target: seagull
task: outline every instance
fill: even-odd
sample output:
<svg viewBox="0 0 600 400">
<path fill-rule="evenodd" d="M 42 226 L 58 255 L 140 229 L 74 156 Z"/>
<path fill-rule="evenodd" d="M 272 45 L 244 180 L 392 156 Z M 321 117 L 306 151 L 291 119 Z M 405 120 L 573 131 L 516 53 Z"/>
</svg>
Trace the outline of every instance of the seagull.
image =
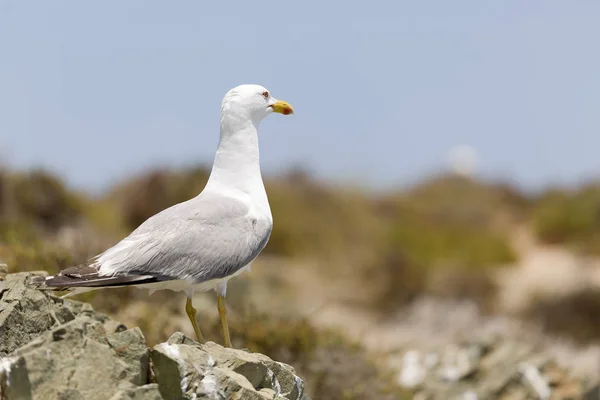
<svg viewBox="0 0 600 400">
<path fill-rule="evenodd" d="M 183 291 L 187 296 L 185 308 L 199 342 L 206 342 L 196 321 L 196 310 L 191 302 L 194 292 L 215 290 L 225 346 L 231 347 L 225 300 L 228 280 L 246 270 L 267 244 L 273 227 L 273 220 L 260 169 L 259 157 L 258 128 L 261 121 L 271 113 L 293 114 L 293 108 L 287 102 L 275 99 L 266 88 L 259 85 L 246 84 L 232 88 L 225 96 L 221 104 L 220 139 L 210 176 L 203 191 L 194 198 L 170 207 L 149 218 L 128 236 L 109 249 L 94 257 L 85 264 L 64 269 L 58 275 L 33 277 L 31 284 L 42 290 L 67 291 L 67 295 L 104 288 L 128 286 L 158 290 Z"/>
</svg>

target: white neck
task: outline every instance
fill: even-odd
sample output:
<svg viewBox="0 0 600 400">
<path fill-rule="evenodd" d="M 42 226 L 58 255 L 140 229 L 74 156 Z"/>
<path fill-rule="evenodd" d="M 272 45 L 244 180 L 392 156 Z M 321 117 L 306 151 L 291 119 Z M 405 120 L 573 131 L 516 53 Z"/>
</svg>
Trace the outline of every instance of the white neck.
<svg viewBox="0 0 600 400">
<path fill-rule="evenodd" d="M 258 138 L 257 129 L 258 124 L 250 120 L 238 118 L 234 115 L 221 117 L 221 132 L 219 144 L 210 176 L 206 187 L 222 191 L 238 190 L 250 195 L 253 199 L 266 201 L 266 194 L 260 171 Z"/>
</svg>

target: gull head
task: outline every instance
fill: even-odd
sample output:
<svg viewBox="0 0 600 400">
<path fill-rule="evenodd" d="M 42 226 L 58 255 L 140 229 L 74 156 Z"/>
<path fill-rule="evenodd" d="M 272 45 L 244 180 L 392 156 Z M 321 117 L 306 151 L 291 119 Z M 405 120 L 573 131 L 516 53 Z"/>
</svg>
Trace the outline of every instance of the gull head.
<svg viewBox="0 0 600 400">
<path fill-rule="evenodd" d="M 224 97 L 221 108 L 222 118 L 226 116 L 251 120 L 257 124 L 268 115 L 273 112 L 285 115 L 293 114 L 293 109 L 291 105 L 284 101 L 274 98 L 269 90 L 260 85 L 248 84 L 244 84 L 231 89 Z"/>
</svg>

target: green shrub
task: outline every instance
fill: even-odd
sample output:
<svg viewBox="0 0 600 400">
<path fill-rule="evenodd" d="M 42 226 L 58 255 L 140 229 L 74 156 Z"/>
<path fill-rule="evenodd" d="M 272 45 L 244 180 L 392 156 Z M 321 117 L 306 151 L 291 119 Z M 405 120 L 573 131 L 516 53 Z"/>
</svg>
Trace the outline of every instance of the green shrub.
<svg viewBox="0 0 600 400">
<path fill-rule="evenodd" d="M 292 176 L 274 181 L 268 181 L 266 185 L 274 221 L 274 228 L 269 242 L 265 250 L 265 254 L 274 254 L 283 256 L 326 260 L 331 262 L 362 259 L 365 252 L 370 253 L 377 240 L 378 231 L 382 221 L 377 220 L 370 199 L 362 193 L 348 189 L 340 190 L 329 188 L 307 177 Z"/>
<path fill-rule="evenodd" d="M 390 238 L 392 245 L 403 252 L 408 262 L 423 268 L 450 267 L 465 268 L 484 268 L 508 263 L 515 260 L 515 256 L 508 244 L 507 239 L 499 234 L 458 224 L 450 225 L 436 225 L 427 220 L 409 222 L 409 218 L 399 221 L 393 229 Z"/>
<path fill-rule="evenodd" d="M 423 293 L 452 298 L 471 298 L 486 308 L 494 298 L 496 287 L 490 275 L 494 268 L 515 262 L 516 256 L 508 241 L 509 229 L 499 222 L 508 219 L 520 221 L 528 202 L 504 186 L 482 184 L 465 178 L 450 176 L 431 179 L 403 193 L 383 199 L 378 206 L 379 211 L 388 224 L 387 233 L 381 237 L 382 244 L 377 250 L 380 256 L 372 267 L 366 270 L 363 280 L 375 275 L 378 290 L 373 297 L 373 302 L 384 311 L 410 301 Z M 440 284 L 440 280 L 444 280 L 446 284 Z M 508 216 L 502 220 L 499 216 Z"/>
<path fill-rule="evenodd" d="M 591 254 L 600 254 L 600 187 L 596 185 L 591 185 L 575 191 L 563 191 L 553 190 L 546 193 L 538 200 L 532 214 L 532 225 L 535 233 L 544 243 L 553 244 L 565 244 L 576 250 Z"/>
<path fill-rule="evenodd" d="M 36 170 L 23 174 L 18 174 L 11 177 L 11 193 L 6 195 L 12 197 L 18 216 L 27 219 L 48 230 L 53 231 L 64 225 L 74 222 L 81 214 L 82 204 L 78 196 L 66 188 L 59 178 L 40 170 Z"/>
</svg>

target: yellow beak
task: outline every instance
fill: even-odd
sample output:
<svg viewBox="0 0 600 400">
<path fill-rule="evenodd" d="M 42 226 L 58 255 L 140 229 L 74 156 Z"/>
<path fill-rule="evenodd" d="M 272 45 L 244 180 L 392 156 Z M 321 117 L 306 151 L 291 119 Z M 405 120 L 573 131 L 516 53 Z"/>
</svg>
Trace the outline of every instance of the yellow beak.
<svg viewBox="0 0 600 400">
<path fill-rule="evenodd" d="M 286 115 L 295 113 L 292 107 L 289 103 L 286 102 L 281 100 L 277 100 L 274 104 L 270 105 L 273 110 L 273 112 L 280 113 Z"/>
</svg>

